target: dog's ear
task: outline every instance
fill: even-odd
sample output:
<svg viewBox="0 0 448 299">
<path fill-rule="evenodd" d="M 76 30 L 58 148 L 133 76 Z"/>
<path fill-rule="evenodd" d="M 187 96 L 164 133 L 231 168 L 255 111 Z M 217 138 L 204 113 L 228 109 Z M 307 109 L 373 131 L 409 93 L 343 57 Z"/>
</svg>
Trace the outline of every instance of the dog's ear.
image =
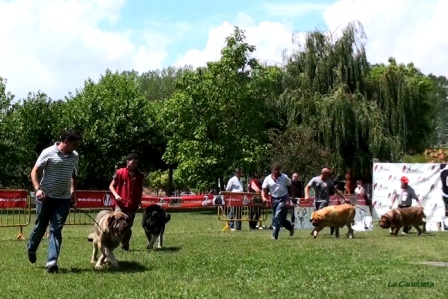
<svg viewBox="0 0 448 299">
<path fill-rule="evenodd" d="M 111 227 L 113 226 L 115 218 L 114 219 L 114 214 L 111 214 L 107 216 L 107 222 L 106 222 L 107 224 L 104 230 L 104 232 L 109 233 L 111 231 Z"/>
</svg>

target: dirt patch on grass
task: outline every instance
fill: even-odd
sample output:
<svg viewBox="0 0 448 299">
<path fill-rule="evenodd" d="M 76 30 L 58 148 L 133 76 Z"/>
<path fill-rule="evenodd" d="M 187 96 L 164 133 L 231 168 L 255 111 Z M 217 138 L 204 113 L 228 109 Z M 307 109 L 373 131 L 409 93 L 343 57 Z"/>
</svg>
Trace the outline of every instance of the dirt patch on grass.
<svg viewBox="0 0 448 299">
<path fill-rule="evenodd" d="M 448 262 L 432 262 L 429 261 L 425 262 L 421 262 L 421 264 L 430 266 L 443 267 L 448 267 Z"/>
</svg>

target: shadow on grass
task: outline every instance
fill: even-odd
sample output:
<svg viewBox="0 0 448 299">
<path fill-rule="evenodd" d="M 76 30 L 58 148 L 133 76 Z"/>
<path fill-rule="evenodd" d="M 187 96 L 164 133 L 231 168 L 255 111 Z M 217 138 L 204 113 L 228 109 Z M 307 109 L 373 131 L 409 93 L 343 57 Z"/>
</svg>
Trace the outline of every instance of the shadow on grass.
<svg viewBox="0 0 448 299">
<path fill-rule="evenodd" d="M 79 274 L 88 272 L 92 273 L 95 272 L 99 273 L 104 272 L 108 273 L 109 272 L 116 272 L 133 273 L 137 273 L 152 270 L 137 262 L 133 261 L 119 261 L 119 268 L 115 269 L 111 267 L 106 267 L 100 270 L 96 270 L 94 269 L 94 265 L 92 263 L 92 266 L 87 268 L 79 268 L 73 267 L 68 269 L 64 268 L 60 268 L 59 270 L 59 274 Z"/>
<path fill-rule="evenodd" d="M 160 249 L 155 249 L 154 251 L 159 252 L 176 252 L 180 251 L 182 247 L 178 246 L 174 246 L 170 247 L 163 247 Z M 152 251 L 154 250 L 146 250 L 148 251 Z"/>
</svg>

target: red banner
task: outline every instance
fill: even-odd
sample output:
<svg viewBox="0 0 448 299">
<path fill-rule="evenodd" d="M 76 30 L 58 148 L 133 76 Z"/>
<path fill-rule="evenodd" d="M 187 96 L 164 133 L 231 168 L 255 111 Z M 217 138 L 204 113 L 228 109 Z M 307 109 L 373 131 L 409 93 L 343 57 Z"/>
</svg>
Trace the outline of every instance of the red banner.
<svg viewBox="0 0 448 299">
<path fill-rule="evenodd" d="M 164 197 L 162 196 L 142 196 L 142 209 L 154 204 L 158 204 L 167 209 L 173 208 L 174 209 L 188 209 L 213 207 L 222 206 L 246 206 L 263 205 L 261 195 L 253 193 L 241 192 L 223 192 L 218 195 L 209 194 L 205 195 L 193 195 Z M 307 200 L 301 197 L 298 201 L 299 207 L 310 207 L 314 206 L 314 198 L 310 198 Z M 365 202 L 361 196 L 353 195 L 345 195 L 354 204 L 365 205 Z M 332 196 L 330 199 L 330 205 L 337 205 L 342 203 L 342 199 L 340 199 L 336 196 Z M 290 197 L 287 202 L 287 207 L 293 207 L 294 205 Z M 265 204 L 270 207 L 271 205 L 271 200 L 269 196 Z"/>
<path fill-rule="evenodd" d="M 156 204 L 160 205 L 165 208 L 180 208 L 185 209 L 194 208 L 213 207 L 213 195 L 188 195 L 184 196 L 177 196 L 168 197 L 146 196 L 142 196 L 142 208 L 145 208 L 151 205 Z"/>
<path fill-rule="evenodd" d="M 112 196 L 109 191 L 96 191 L 84 190 L 76 191 L 76 208 L 109 208 L 113 205 Z"/>
<path fill-rule="evenodd" d="M 0 209 L 22 208 L 24 209 L 28 206 L 27 205 L 28 192 L 24 190 L 0 190 Z"/>
</svg>

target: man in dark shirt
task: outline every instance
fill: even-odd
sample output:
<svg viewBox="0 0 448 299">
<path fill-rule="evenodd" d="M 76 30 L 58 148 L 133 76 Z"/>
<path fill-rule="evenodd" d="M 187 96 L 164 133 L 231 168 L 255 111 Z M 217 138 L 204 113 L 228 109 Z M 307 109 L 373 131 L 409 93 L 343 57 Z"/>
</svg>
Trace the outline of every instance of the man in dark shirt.
<svg viewBox="0 0 448 299">
<path fill-rule="evenodd" d="M 298 202 L 294 199 L 299 198 L 303 198 L 303 187 L 302 183 L 299 179 L 299 177 L 298 173 L 293 173 L 292 178 L 291 185 L 289 191 L 289 196 L 295 195 L 295 198 L 293 198 L 293 203 L 295 204 Z M 292 209 L 291 216 L 291 222 L 294 226 L 295 217 L 294 213 L 294 209 Z"/>
</svg>

